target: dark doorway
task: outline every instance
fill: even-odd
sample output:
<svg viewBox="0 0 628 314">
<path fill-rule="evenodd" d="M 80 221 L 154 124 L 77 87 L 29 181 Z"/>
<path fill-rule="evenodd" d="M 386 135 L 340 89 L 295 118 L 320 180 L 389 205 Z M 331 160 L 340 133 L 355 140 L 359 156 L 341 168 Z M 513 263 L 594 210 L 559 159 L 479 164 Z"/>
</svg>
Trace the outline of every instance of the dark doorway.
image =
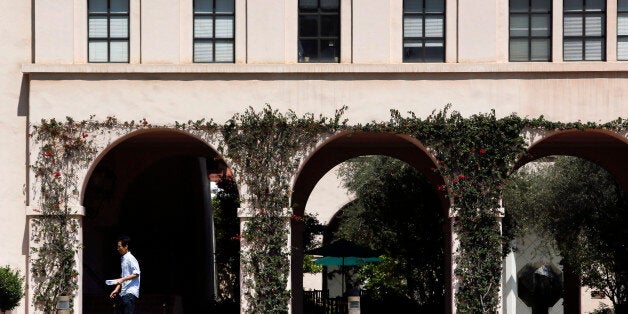
<svg viewBox="0 0 628 314">
<path fill-rule="evenodd" d="M 137 136 L 120 144 L 107 153 L 94 170 L 87 187 L 84 202 L 86 213 L 84 221 L 83 276 L 83 310 L 88 313 L 111 312 L 114 304 L 108 297 L 112 287 L 104 286 L 104 280 L 120 277 L 120 258 L 115 249 L 117 237 L 121 235 L 131 236 L 130 250 L 139 262 L 141 270 L 141 285 L 138 313 L 194 313 L 207 312 L 214 304 L 212 262 L 211 220 L 208 214 L 212 207 L 206 203 L 209 192 L 207 178 L 226 169 L 225 165 L 209 147 L 193 138 L 163 133 Z"/>
</svg>

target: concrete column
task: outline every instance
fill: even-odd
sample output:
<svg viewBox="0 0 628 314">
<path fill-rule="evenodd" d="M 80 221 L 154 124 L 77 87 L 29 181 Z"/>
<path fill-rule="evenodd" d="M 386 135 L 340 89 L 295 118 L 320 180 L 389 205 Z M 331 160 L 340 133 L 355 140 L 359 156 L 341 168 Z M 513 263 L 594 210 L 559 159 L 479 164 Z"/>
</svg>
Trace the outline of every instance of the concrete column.
<svg viewBox="0 0 628 314">
<path fill-rule="evenodd" d="M 455 270 L 457 266 L 456 262 L 457 252 L 459 248 L 460 244 L 458 236 L 455 227 L 456 216 L 453 214 L 453 210 L 450 210 L 449 221 L 450 219 L 451 245 L 451 257 L 450 255 L 451 263 L 450 273 L 451 283 L 451 302 L 450 306 L 451 312 L 449 313 L 457 313 L 456 300 L 456 295 L 459 290 L 460 286 L 460 280 L 457 275 L 456 277 Z"/>
<path fill-rule="evenodd" d="M 243 267 L 242 260 L 240 263 L 240 313 L 244 314 L 248 308 L 248 303 L 245 296 L 246 290 L 244 287 L 244 282 L 250 276 L 245 271 Z M 238 208 L 238 216 L 240 219 L 240 235 L 244 234 L 248 223 L 254 216 L 255 210 L 249 207 L 242 208 Z M 291 252 L 291 220 L 292 214 L 291 210 L 284 208 L 282 211 L 282 217 L 285 217 L 285 226 L 288 230 L 286 248 L 287 252 Z M 240 256 L 249 251 L 250 245 L 245 238 L 240 238 Z M 291 269 L 289 269 L 286 288 L 287 289 L 291 289 Z M 288 302 L 288 313 L 292 313 L 292 297 Z M 287 263 L 291 264 L 291 255 Z"/>
<path fill-rule="evenodd" d="M 207 262 L 206 267 L 206 278 L 204 286 L 203 296 L 213 303 L 216 299 L 216 276 L 215 253 L 214 219 L 211 198 L 210 183 L 208 179 L 208 173 L 205 157 L 198 157 L 199 166 L 203 196 L 203 216 L 205 224 L 204 230 L 205 234 L 204 240 L 205 246 L 205 258 Z"/>
</svg>

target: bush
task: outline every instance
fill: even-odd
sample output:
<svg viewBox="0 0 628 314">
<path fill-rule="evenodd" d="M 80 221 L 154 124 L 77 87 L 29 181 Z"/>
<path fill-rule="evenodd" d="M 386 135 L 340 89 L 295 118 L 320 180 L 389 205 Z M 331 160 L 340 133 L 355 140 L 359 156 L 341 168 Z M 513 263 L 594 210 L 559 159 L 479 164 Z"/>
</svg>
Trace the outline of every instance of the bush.
<svg viewBox="0 0 628 314">
<path fill-rule="evenodd" d="M 24 294 L 23 289 L 23 277 L 20 276 L 17 270 L 13 271 L 8 265 L 4 267 L 0 267 L 0 310 L 4 312 L 14 309 L 18 305 Z"/>
</svg>

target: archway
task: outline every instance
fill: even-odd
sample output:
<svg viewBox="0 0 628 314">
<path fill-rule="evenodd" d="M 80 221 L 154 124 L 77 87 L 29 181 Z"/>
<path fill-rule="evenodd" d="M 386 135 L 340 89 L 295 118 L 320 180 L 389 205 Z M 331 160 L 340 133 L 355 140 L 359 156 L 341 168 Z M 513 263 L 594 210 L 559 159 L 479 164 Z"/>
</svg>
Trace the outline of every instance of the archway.
<svg viewBox="0 0 628 314">
<path fill-rule="evenodd" d="M 433 171 L 437 166 L 434 160 L 421 143 L 409 136 L 389 133 L 345 133 L 339 134 L 329 139 L 324 143 L 304 162 L 294 183 L 291 202 L 295 215 L 303 215 L 308 199 L 318 181 L 331 169 L 342 162 L 355 157 L 370 155 L 382 155 L 398 159 L 412 166 L 422 173 L 433 186 L 442 185 L 444 179 Z M 292 244 L 291 275 L 292 307 L 295 313 L 301 313 L 303 304 L 303 278 L 302 274 L 303 252 L 301 235 L 304 227 L 293 220 L 292 227 Z M 451 270 L 451 224 L 447 221 L 441 225 L 445 240 L 443 244 L 445 249 L 444 269 Z M 447 284 L 445 300 L 446 311 L 451 312 L 451 284 Z M 448 200 L 441 196 L 440 203 L 443 217 L 448 217 L 449 209 Z M 448 271 L 445 276 L 444 281 L 450 283 L 452 274 Z"/>
<path fill-rule="evenodd" d="M 553 165 L 554 156 L 570 156 L 585 159 L 606 170 L 614 179 L 613 185 L 615 190 L 621 189 L 626 193 L 628 186 L 628 166 L 625 161 L 628 156 L 628 142 L 625 137 L 607 130 L 566 130 L 550 132 L 531 145 L 526 156 L 519 161 L 517 166 L 522 167 L 543 158 L 544 164 L 533 166 L 539 169 Z M 563 265 L 564 287 L 564 312 L 568 313 L 594 310 L 600 301 L 592 299 L 591 293 L 585 294 L 585 290 L 580 286 L 580 274 L 576 273 L 567 265 Z M 513 282 L 517 272 L 523 268 L 523 260 L 515 262 L 514 256 L 509 255 L 510 261 L 507 265 L 505 273 L 506 277 L 505 288 L 506 293 L 511 293 L 513 288 L 508 286 L 508 281 Z M 516 300 L 505 296 L 503 300 L 509 300 L 503 305 L 509 313 L 515 306 Z M 568 203 L 568 196 L 560 199 L 560 203 Z M 588 182 L 585 177 L 580 180 L 573 180 L 569 182 Z M 556 217 L 571 216 L 569 215 L 552 214 Z M 580 245 L 577 241 L 570 241 L 569 245 L 575 244 Z M 530 237 L 527 241 L 535 241 L 536 237 Z M 555 263 L 561 259 L 553 255 Z M 529 255 L 524 248 L 522 256 Z M 508 204 L 505 212 L 508 216 Z M 596 206 L 586 207 L 590 209 Z M 578 231 L 578 228 L 571 228 Z M 576 173 L 586 173 L 580 171 Z M 569 184 L 560 184 L 564 186 Z"/>
<path fill-rule="evenodd" d="M 111 288 L 104 285 L 104 280 L 119 277 L 120 268 L 119 258 L 114 249 L 117 237 L 123 234 L 132 238 L 131 250 L 139 261 L 142 272 L 139 311 L 143 313 L 196 313 L 205 311 L 213 305 L 217 291 L 215 253 L 221 249 L 215 247 L 213 211 L 210 193 L 210 179 L 229 173 L 226 164 L 212 148 L 201 140 L 180 131 L 157 129 L 131 134 L 104 153 L 93 168 L 84 192 L 83 202 L 86 212 L 83 222 L 83 307 L 85 312 L 109 312 L 112 305 L 107 299 Z M 234 224 L 239 225 L 234 213 Z"/>
</svg>

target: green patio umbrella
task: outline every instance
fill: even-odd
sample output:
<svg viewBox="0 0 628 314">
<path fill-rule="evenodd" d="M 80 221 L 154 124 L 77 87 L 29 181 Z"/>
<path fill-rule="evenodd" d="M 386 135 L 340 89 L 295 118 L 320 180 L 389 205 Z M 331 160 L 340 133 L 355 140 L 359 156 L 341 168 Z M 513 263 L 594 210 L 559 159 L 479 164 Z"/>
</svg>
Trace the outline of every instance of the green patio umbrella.
<svg viewBox="0 0 628 314">
<path fill-rule="evenodd" d="M 379 257 L 338 257 L 328 256 L 326 257 L 322 257 L 313 262 L 318 265 L 327 266 L 361 266 L 370 263 L 378 262 L 383 259 Z"/>
<path fill-rule="evenodd" d="M 346 266 L 360 266 L 369 263 L 381 261 L 379 257 L 382 253 L 378 250 L 373 250 L 367 247 L 359 245 L 343 239 L 340 239 L 329 244 L 306 252 L 307 254 L 323 256 L 315 261 L 315 264 L 326 266 L 340 266 L 342 275 L 342 289 L 344 290 L 345 273 L 343 268 Z"/>
</svg>

